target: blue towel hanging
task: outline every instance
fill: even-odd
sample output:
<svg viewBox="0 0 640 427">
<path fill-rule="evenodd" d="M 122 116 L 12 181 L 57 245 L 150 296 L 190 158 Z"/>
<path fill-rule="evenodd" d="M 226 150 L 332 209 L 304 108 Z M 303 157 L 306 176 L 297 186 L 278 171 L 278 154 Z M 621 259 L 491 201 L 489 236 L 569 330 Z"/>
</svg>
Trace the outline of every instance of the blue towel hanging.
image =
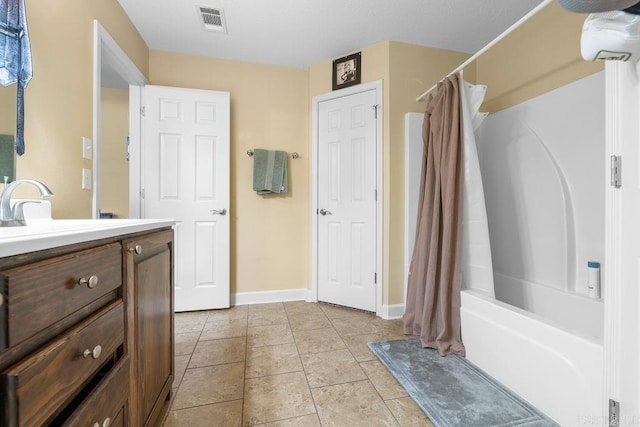
<svg viewBox="0 0 640 427">
<path fill-rule="evenodd" d="M 24 89 L 32 77 L 32 60 L 28 33 L 24 0 L 0 0 L 0 84 L 6 87 L 17 82 L 17 117 L 16 150 L 18 155 L 23 155 L 25 150 L 24 141 Z"/>
</svg>

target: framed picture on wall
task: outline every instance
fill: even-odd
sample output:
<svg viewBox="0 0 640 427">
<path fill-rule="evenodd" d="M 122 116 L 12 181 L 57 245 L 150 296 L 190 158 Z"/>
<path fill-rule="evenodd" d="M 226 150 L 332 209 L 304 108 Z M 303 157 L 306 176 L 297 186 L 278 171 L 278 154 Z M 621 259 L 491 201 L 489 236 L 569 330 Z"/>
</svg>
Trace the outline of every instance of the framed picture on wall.
<svg viewBox="0 0 640 427">
<path fill-rule="evenodd" d="M 336 90 L 362 83 L 361 82 L 361 51 L 335 60 L 333 62 L 332 85 L 332 90 Z"/>
</svg>

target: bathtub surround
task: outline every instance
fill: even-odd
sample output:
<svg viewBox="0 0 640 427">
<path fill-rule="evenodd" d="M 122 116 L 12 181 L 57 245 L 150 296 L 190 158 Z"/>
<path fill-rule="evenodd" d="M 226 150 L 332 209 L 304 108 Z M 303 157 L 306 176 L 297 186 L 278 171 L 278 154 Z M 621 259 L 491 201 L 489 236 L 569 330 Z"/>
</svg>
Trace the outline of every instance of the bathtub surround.
<svg viewBox="0 0 640 427">
<path fill-rule="evenodd" d="M 526 301 L 526 295 L 514 295 L 518 300 L 508 300 L 498 293 L 505 287 L 499 282 L 505 279 L 535 283 L 573 294 L 588 295 L 588 262 L 604 260 L 604 236 L 605 148 L 604 73 L 598 73 L 489 116 L 477 132 L 477 145 L 487 204 L 497 298 L 525 309 L 520 301 Z"/>
<path fill-rule="evenodd" d="M 454 353 L 442 358 L 435 350 L 422 348 L 419 339 L 408 339 L 368 343 L 369 347 L 437 427 L 476 426 L 510 426 L 514 425 L 536 427 L 556 426 L 558 425 L 535 408 L 465 359 Z"/>
<path fill-rule="evenodd" d="M 588 297 L 588 261 L 604 259 L 605 134 L 604 89 L 603 76 L 600 72 L 489 116 L 477 132 L 477 146 L 486 198 L 494 273 L 495 300 L 475 288 L 473 283 L 466 283 L 461 300 L 462 335 L 469 360 L 543 411 L 562 425 L 577 425 L 579 416 L 600 417 L 603 398 L 603 345 L 604 327 L 603 302 Z"/>
<path fill-rule="evenodd" d="M 407 301 L 404 318 L 404 330 L 406 334 L 420 336 L 422 346 L 437 349 L 441 355 L 456 353 L 464 355 L 465 351 L 460 334 L 460 292 L 462 280 L 461 251 L 462 217 L 462 123 L 459 87 L 459 75 L 455 74 L 444 79 L 438 86 L 438 94 L 428 98 L 423 125 L 423 136 L 424 140 L 423 163 L 419 196 L 416 241 L 409 272 Z"/>
</svg>

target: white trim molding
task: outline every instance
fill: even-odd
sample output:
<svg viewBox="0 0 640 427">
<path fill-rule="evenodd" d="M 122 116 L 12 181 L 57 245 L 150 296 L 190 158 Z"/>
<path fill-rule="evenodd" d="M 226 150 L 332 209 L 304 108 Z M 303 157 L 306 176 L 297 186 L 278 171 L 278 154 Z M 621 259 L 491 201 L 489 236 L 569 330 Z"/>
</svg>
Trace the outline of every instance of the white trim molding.
<svg viewBox="0 0 640 427">
<path fill-rule="evenodd" d="M 603 266 L 602 295 L 605 304 L 604 315 L 604 394 L 602 413 L 606 414 L 608 410 L 608 398 L 619 399 L 619 385 L 620 381 L 619 362 L 620 343 L 619 292 L 622 268 L 620 251 L 621 245 L 621 201 L 620 192 L 614 188 L 606 185 L 605 196 L 605 261 Z M 620 116 L 620 65 L 612 61 L 605 61 L 605 117 L 606 127 L 605 150 L 605 170 L 610 169 L 609 159 L 611 155 L 620 155 L 622 145 L 618 120 Z"/>
<path fill-rule="evenodd" d="M 384 304 L 382 308 L 382 313 L 381 317 L 386 320 L 397 319 L 401 319 L 405 311 L 405 304 L 400 304 L 388 305 Z"/>
<path fill-rule="evenodd" d="M 146 85 L 147 79 L 97 19 L 93 20 L 93 83 L 92 87 L 93 99 L 93 129 L 92 136 L 93 140 L 92 187 L 92 218 L 98 218 L 100 207 L 100 185 L 101 173 L 100 169 L 101 125 L 101 106 L 102 68 L 103 64 L 109 64 L 123 79 L 131 85 L 142 86 Z"/>
<path fill-rule="evenodd" d="M 602 288 L 604 303 L 604 394 L 602 414 L 609 412 L 608 399 L 619 402 L 619 425 L 636 425 L 640 416 L 640 338 L 638 332 L 640 328 L 638 278 L 640 274 L 640 261 L 637 250 L 637 222 L 640 206 L 638 195 L 640 191 L 639 153 L 638 142 L 640 135 L 637 118 L 640 107 L 640 70 L 637 64 L 629 62 L 606 61 L 605 66 L 606 119 L 605 168 L 610 169 L 610 156 L 614 155 L 622 157 L 622 184 L 619 188 L 607 185 L 605 193 L 605 258 Z"/>
<path fill-rule="evenodd" d="M 376 90 L 376 102 L 378 109 L 376 153 L 377 171 L 377 188 L 376 219 L 377 225 L 376 258 L 377 285 L 376 292 L 376 315 L 383 318 L 383 291 L 385 287 L 383 269 L 383 202 L 384 198 L 382 177 L 383 167 L 382 157 L 383 149 L 383 91 L 382 80 L 379 80 L 312 97 L 312 127 L 311 131 L 312 139 L 312 145 L 310 154 L 312 187 L 310 220 L 311 228 L 311 288 L 308 301 L 313 302 L 318 302 L 318 282 L 317 278 L 318 272 L 317 254 L 318 232 L 318 218 L 317 214 L 318 204 L 318 120 L 320 102 L 344 97 L 372 90 Z"/>
<path fill-rule="evenodd" d="M 239 305 L 256 304 L 293 301 L 306 301 L 309 294 L 309 290 L 305 288 L 301 289 L 292 289 L 269 291 L 246 292 L 231 294 L 231 306 Z"/>
</svg>

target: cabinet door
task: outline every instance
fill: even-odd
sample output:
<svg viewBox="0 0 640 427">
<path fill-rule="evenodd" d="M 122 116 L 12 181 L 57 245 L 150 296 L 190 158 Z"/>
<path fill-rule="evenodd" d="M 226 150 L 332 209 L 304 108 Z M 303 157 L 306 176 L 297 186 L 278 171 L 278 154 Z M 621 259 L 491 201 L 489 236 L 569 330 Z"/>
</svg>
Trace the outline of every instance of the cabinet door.
<svg viewBox="0 0 640 427">
<path fill-rule="evenodd" d="M 167 230 L 128 240 L 123 242 L 125 258 L 129 324 L 128 348 L 132 357 L 131 370 L 132 381 L 131 396 L 131 406 L 132 426 L 156 425 L 165 411 L 171 391 L 174 374 L 173 307 L 173 230 Z"/>
</svg>

